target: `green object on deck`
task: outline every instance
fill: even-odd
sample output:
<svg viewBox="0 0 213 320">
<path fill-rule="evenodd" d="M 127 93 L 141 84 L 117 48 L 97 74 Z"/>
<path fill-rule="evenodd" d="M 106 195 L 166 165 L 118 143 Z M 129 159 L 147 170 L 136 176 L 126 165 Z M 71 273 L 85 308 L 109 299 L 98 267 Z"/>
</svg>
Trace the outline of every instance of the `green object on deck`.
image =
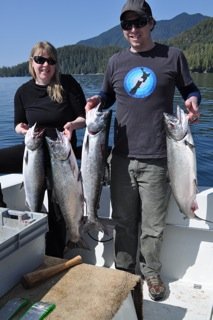
<svg viewBox="0 0 213 320">
<path fill-rule="evenodd" d="M 40 320 L 45 319 L 47 315 L 55 309 L 56 305 L 52 303 L 39 301 L 41 302 L 37 302 L 30 306 L 30 307 L 26 312 L 20 319 L 21 320 Z"/>
</svg>

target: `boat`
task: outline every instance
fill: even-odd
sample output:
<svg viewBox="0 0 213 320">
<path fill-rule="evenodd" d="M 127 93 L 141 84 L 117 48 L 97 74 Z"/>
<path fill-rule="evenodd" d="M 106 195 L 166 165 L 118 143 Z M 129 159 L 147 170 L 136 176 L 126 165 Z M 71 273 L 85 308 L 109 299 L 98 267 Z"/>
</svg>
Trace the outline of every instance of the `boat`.
<svg viewBox="0 0 213 320">
<path fill-rule="evenodd" d="M 146 320 L 213 320 L 213 222 L 213 187 L 200 187 L 197 195 L 198 209 L 195 213 L 202 219 L 187 219 L 180 212 L 172 195 L 169 202 L 168 212 L 164 237 L 161 253 L 162 269 L 161 275 L 167 287 L 167 296 L 163 301 L 157 302 L 150 299 L 147 288 L 146 283 L 143 284 L 143 319 Z M 90 250 L 75 248 L 66 252 L 66 258 L 71 258 L 80 253 L 84 262 L 93 265 L 101 267 L 114 268 L 113 255 L 113 225 L 111 217 L 111 210 L 109 186 L 104 186 L 102 192 L 100 202 L 100 207 L 98 213 L 102 223 L 108 228 L 109 232 L 107 235 L 100 232 L 90 231 L 84 235 L 85 241 L 89 244 Z M 25 196 L 23 184 L 23 177 L 21 173 L 11 173 L 0 176 L 0 181 L 4 200 L 9 208 L 13 210 L 25 211 L 28 210 L 25 205 Z M 137 317 L 131 293 L 130 293 L 114 316 L 112 320 L 137 320 Z M 45 194 L 44 204 L 47 209 L 47 198 Z"/>
</svg>

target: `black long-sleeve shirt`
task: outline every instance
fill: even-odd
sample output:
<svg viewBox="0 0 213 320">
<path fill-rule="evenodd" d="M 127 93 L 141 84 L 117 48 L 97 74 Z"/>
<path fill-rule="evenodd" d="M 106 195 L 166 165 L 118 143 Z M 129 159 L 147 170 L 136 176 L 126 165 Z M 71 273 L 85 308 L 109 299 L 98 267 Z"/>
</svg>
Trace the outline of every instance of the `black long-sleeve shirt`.
<svg viewBox="0 0 213 320">
<path fill-rule="evenodd" d="M 30 80 L 22 85 L 17 91 L 15 95 L 14 102 L 15 107 L 14 112 L 14 124 L 15 126 L 20 123 L 27 123 L 30 127 L 37 123 L 37 126 L 48 128 L 56 128 L 61 131 L 66 122 L 72 121 L 79 117 L 85 117 L 85 109 L 86 100 L 82 89 L 79 83 L 70 75 L 66 75 L 62 74 L 60 80 L 64 90 L 63 93 L 63 102 L 59 103 L 51 100 L 47 92 L 47 86 L 37 85 L 33 79 Z M 73 131 L 72 140 L 72 144 L 74 148 L 76 144 L 76 135 Z"/>
</svg>

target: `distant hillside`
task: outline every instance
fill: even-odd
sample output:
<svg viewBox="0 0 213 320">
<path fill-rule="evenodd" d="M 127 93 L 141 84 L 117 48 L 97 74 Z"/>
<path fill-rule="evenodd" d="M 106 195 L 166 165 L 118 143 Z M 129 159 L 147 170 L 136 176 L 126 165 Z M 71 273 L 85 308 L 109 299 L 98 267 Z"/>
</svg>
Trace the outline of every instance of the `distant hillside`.
<svg viewBox="0 0 213 320">
<path fill-rule="evenodd" d="M 184 50 L 188 48 L 193 44 L 191 43 L 199 43 L 212 44 L 213 42 L 213 18 L 209 18 L 204 20 L 200 23 L 188 30 L 184 32 L 179 34 L 178 36 L 174 37 L 168 41 L 169 43 L 174 45 L 175 46 L 180 47 Z"/>
<path fill-rule="evenodd" d="M 183 13 L 179 15 L 170 20 L 162 20 L 158 22 L 157 23 L 156 27 L 153 31 L 152 37 L 153 35 L 154 40 L 158 41 L 162 41 L 167 40 L 173 38 L 181 33 L 186 31 L 197 25 L 203 21 L 204 20 L 209 18 L 208 16 L 204 16 L 200 14 L 196 14 L 190 15 L 186 13 Z"/>
<path fill-rule="evenodd" d="M 190 67 L 191 71 L 204 72 L 202 71 L 209 72 L 213 72 L 213 40 L 212 42 L 213 36 L 213 18 L 210 18 L 203 21 L 189 30 L 183 33 L 176 37 L 169 40 L 168 43 L 170 45 L 181 48 L 184 52 L 188 60 Z"/>
<path fill-rule="evenodd" d="M 213 41 L 213 18 L 208 18 L 201 15 L 191 15 L 195 18 L 201 18 L 201 22 L 197 23 L 192 27 L 184 31 L 177 34 L 177 28 L 182 27 L 185 21 L 185 26 L 189 26 L 190 15 L 182 14 L 171 20 L 171 26 L 168 24 L 164 29 L 167 35 L 165 40 L 156 40 L 177 47 L 183 50 L 187 58 L 189 65 L 191 71 L 202 72 L 213 72 Z M 95 38 L 86 41 L 92 41 L 90 46 L 83 44 L 69 45 L 57 49 L 62 72 L 65 73 L 79 74 L 98 73 L 103 73 L 105 70 L 107 62 L 110 56 L 124 47 L 121 42 L 121 38 L 123 41 L 123 36 L 119 26 L 112 29 L 114 34 L 118 34 L 114 38 L 110 37 L 110 30 L 97 37 L 98 41 L 93 41 Z M 12 67 L 6 67 L 0 68 L 0 77 L 21 76 L 28 75 L 28 63 L 25 62 Z M 159 28 L 160 22 L 156 27 L 156 35 L 158 33 L 157 26 Z M 114 42 L 114 45 L 108 45 L 110 39 L 111 39 L 110 43 Z M 171 37 L 172 32 L 177 36 Z M 185 17 L 184 20 L 180 20 L 180 17 Z M 165 21 L 161 21 L 163 23 L 168 23 Z M 162 24 L 160 29 L 163 30 Z M 93 44 L 96 42 L 96 46 L 92 45 Z M 124 41 L 125 45 L 128 42 Z"/>
<path fill-rule="evenodd" d="M 190 15 L 186 13 L 183 13 L 169 20 L 162 20 L 158 21 L 152 33 L 153 39 L 156 41 L 164 41 L 174 37 L 183 32 L 191 28 L 209 17 L 200 14 L 196 14 Z M 119 25 L 95 37 L 85 40 L 80 41 L 76 44 L 91 46 L 92 47 L 115 46 L 124 47 L 129 46 L 124 38 L 121 29 Z"/>
</svg>

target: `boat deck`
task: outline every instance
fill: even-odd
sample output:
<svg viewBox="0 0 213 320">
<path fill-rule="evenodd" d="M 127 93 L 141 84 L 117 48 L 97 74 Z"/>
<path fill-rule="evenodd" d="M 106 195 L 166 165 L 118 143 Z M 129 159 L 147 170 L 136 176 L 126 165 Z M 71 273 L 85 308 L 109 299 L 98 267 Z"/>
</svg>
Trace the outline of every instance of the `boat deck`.
<svg viewBox="0 0 213 320">
<path fill-rule="evenodd" d="M 162 270 L 162 278 L 166 284 L 168 289 L 168 293 L 166 299 L 161 302 L 155 302 L 151 300 L 148 294 L 146 282 L 143 287 L 143 308 L 144 320 L 213 320 L 213 224 L 209 222 L 192 219 L 188 220 L 181 215 L 173 198 L 171 198 L 163 244 L 161 252 Z M 90 250 L 80 249 L 74 249 L 67 252 L 66 259 L 79 254 L 81 255 L 85 263 L 113 268 L 113 226 L 111 218 L 111 213 L 109 189 L 107 186 L 103 190 L 101 199 L 99 217 L 104 220 L 109 229 L 109 234 L 105 235 L 100 232 L 96 232 L 89 234 L 85 234 L 85 241 L 89 243 Z M 16 210 L 26 210 L 24 203 L 24 191 L 22 185 L 22 175 L 7 175 L 0 178 L 5 201 L 9 208 Z M 197 196 L 199 208 L 197 215 L 203 219 L 213 221 L 213 188 L 207 188 L 203 187 L 200 191 Z M 131 294 L 124 302 L 118 313 L 112 320 L 136 320 L 133 309 L 129 315 L 132 305 Z"/>
<path fill-rule="evenodd" d="M 192 286 L 192 284 L 184 282 L 180 280 L 179 281 L 169 282 L 165 280 L 168 290 L 168 297 L 164 301 L 160 302 L 155 302 L 149 298 L 147 287 L 144 283 L 143 293 L 144 297 L 143 306 L 143 310 L 144 320 L 159 320 L 159 315 L 162 320 L 213 320 L 213 289 L 208 288 L 204 289 L 196 286 Z"/>
</svg>

